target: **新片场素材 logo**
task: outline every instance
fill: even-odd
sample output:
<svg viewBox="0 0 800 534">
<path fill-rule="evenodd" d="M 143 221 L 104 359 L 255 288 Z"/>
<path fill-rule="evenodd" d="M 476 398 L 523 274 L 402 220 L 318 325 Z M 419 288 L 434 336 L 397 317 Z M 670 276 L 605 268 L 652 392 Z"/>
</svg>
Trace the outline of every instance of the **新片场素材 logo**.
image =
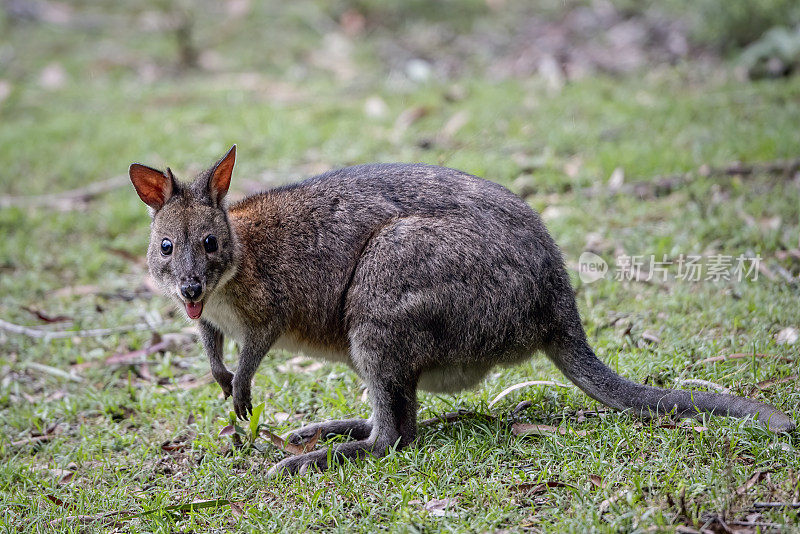
<svg viewBox="0 0 800 534">
<path fill-rule="evenodd" d="M 579 278 L 584 283 L 591 283 L 604 278 L 608 270 L 608 263 L 598 255 L 591 252 L 585 251 L 580 255 L 578 265 Z"/>
</svg>

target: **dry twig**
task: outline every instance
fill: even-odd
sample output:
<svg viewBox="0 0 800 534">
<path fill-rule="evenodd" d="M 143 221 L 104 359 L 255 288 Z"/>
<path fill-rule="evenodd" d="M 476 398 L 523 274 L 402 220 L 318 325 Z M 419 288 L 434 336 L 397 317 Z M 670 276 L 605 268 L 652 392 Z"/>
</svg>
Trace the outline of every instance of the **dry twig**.
<svg viewBox="0 0 800 534">
<path fill-rule="evenodd" d="M 83 187 L 59 193 L 31 196 L 0 196 L 0 208 L 17 207 L 24 207 L 65 208 L 85 202 L 99 195 L 124 186 L 128 183 L 128 176 L 120 175 L 106 180 L 95 182 Z"/>
<path fill-rule="evenodd" d="M 74 330 L 53 330 L 14 324 L 0 319 L 0 330 L 33 338 L 49 340 L 79 337 L 101 337 L 116 334 L 137 331 L 145 331 L 152 330 L 166 323 L 163 322 L 154 324 L 143 323 L 98 329 Z"/>
</svg>

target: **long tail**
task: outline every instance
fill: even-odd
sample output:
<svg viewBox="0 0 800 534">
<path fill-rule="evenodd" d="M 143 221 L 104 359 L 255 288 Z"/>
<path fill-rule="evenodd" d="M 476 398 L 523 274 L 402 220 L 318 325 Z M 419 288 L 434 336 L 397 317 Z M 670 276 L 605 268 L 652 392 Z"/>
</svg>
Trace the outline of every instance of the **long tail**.
<svg viewBox="0 0 800 534">
<path fill-rule="evenodd" d="M 621 377 L 599 360 L 585 339 L 553 347 L 547 352 L 561 372 L 588 395 L 601 403 L 620 410 L 631 410 L 646 416 L 658 413 L 672 413 L 684 417 L 696 416 L 699 412 L 742 418 L 753 417 L 774 432 L 789 432 L 796 428 L 795 423 L 786 415 L 770 405 L 737 396 L 708 392 L 667 389 L 638 384 Z"/>
</svg>

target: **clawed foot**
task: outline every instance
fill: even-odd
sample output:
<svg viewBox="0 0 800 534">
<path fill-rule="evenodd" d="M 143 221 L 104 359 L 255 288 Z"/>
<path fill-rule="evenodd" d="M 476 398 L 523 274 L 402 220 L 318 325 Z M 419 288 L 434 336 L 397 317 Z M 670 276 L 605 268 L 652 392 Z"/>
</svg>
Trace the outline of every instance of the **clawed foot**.
<svg viewBox="0 0 800 534">
<path fill-rule="evenodd" d="M 286 475 L 295 475 L 297 474 L 304 475 L 309 469 L 321 471 L 327 469 L 327 450 L 321 450 L 287 458 L 279 462 L 270 469 L 267 474 L 268 477 L 274 477 L 281 474 Z"/>
<path fill-rule="evenodd" d="M 272 477 L 282 474 L 288 475 L 305 474 L 309 469 L 323 471 L 329 467 L 328 459 L 330 453 L 330 458 L 335 462 L 344 459 L 351 459 L 362 458 L 370 454 L 380 457 L 386 454 L 388 446 L 375 447 L 374 443 L 368 439 L 360 441 L 336 445 L 330 449 L 324 449 L 287 458 L 279 462 L 268 471 L 267 476 Z"/>
<path fill-rule="evenodd" d="M 272 477 L 282 474 L 288 475 L 305 474 L 309 469 L 323 471 L 329 467 L 329 459 L 334 463 L 344 460 L 355 459 L 361 459 L 371 455 L 379 458 L 385 456 L 391 445 L 391 439 L 378 440 L 369 439 L 340 444 L 332 447 L 300 455 L 287 458 L 278 463 L 267 472 L 268 476 Z"/>
<path fill-rule="evenodd" d="M 233 388 L 232 383 L 234 375 L 229 371 L 225 370 L 222 372 L 212 373 L 215 379 L 220 386 L 224 394 L 225 399 L 233 395 Z"/>
<path fill-rule="evenodd" d="M 233 390 L 232 394 L 234 411 L 237 417 L 242 420 L 247 420 L 252 412 L 251 393 L 249 383 L 243 384 L 237 383 L 234 378 L 233 385 Z"/>
</svg>

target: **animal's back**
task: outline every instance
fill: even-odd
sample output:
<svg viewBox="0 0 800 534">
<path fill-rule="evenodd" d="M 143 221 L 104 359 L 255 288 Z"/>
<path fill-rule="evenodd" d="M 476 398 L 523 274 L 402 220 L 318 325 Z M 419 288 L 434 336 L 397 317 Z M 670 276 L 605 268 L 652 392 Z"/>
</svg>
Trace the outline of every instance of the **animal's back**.
<svg viewBox="0 0 800 534">
<path fill-rule="evenodd" d="M 568 290 L 559 252 L 536 213 L 504 187 L 459 171 L 427 165 L 375 164 L 341 169 L 244 200 L 230 209 L 232 220 L 267 216 L 271 234 L 291 236 L 292 247 L 266 250 L 262 261 L 280 270 L 280 265 L 291 266 L 292 272 L 273 273 L 275 280 L 296 280 L 307 287 L 286 287 L 286 305 L 294 308 L 291 335 L 311 345 L 334 345 L 344 351 L 350 346 L 352 329 L 366 321 L 383 320 L 395 330 L 397 353 L 413 354 L 421 375 L 457 362 L 458 368 L 429 383 L 427 389 L 457 390 L 476 381 L 490 366 L 501 361 L 514 361 L 524 358 L 547 337 L 547 325 L 556 322 L 558 291 Z"/>
</svg>

